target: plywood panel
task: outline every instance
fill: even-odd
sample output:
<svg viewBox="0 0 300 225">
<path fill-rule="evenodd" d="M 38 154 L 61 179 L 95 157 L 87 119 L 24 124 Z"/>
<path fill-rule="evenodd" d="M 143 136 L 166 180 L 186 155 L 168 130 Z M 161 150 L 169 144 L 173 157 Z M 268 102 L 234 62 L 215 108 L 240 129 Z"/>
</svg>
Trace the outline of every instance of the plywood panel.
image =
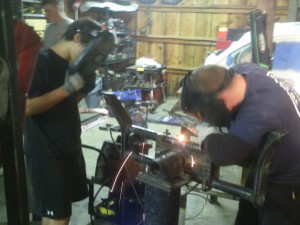
<svg viewBox="0 0 300 225">
<path fill-rule="evenodd" d="M 182 0 L 179 4 L 181 5 L 179 6 L 190 5 L 197 5 L 198 4 L 197 0 Z"/>
<path fill-rule="evenodd" d="M 230 0 L 230 5 L 246 6 L 247 6 L 249 1 L 245 0 Z"/>
<path fill-rule="evenodd" d="M 207 6 L 211 5 L 213 0 L 198 0 L 197 3 L 198 6 Z"/>
<path fill-rule="evenodd" d="M 212 4 L 217 5 L 229 5 L 230 1 L 228 0 L 213 0 L 212 3 Z"/>
<path fill-rule="evenodd" d="M 204 6 L 208 6 L 213 5 L 213 0 L 183 0 L 182 3 L 182 5 L 189 5 Z"/>
<path fill-rule="evenodd" d="M 168 95 L 172 95 L 177 91 L 178 87 L 178 79 L 176 75 L 175 74 L 171 74 L 167 72 L 166 73 L 167 79 L 167 83 L 166 94 Z"/>
<path fill-rule="evenodd" d="M 184 75 L 183 74 L 171 73 L 168 72 L 168 68 L 166 73 L 167 79 L 167 83 L 166 94 L 169 95 L 173 95 L 178 91 L 179 87 L 179 83 L 181 79 L 182 79 Z"/>
<path fill-rule="evenodd" d="M 194 67 L 200 67 L 198 66 L 203 65 L 205 59 L 208 55 L 209 53 L 215 51 L 213 50 L 215 49 L 208 46 L 195 46 L 194 63 Z"/>
<path fill-rule="evenodd" d="M 168 65 L 178 65 L 179 63 L 179 45 L 177 44 L 167 44 L 165 45 L 166 57 L 165 64 Z"/>
<path fill-rule="evenodd" d="M 137 42 L 136 46 L 137 50 L 136 52 L 137 56 L 137 58 L 144 56 L 151 56 L 151 52 L 149 47 L 149 43 L 145 42 Z"/>
<path fill-rule="evenodd" d="M 276 22 L 287 22 L 287 15 L 282 15 L 280 16 L 276 16 Z"/>
<path fill-rule="evenodd" d="M 277 0 L 276 2 L 276 6 L 288 6 L 288 0 Z"/>
<path fill-rule="evenodd" d="M 164 34 L 166 35 L 170 35 L 179 36 L 180 34 L 180 28 L 181 14 L 175 13 L 169 12 L 171 13 L 166 13 L 165 28 L 165 30 Z"/>
<path fill-rule="evenodd" d="M 164 27 L 165 23 L 162 21 L 165 21 L 165 13 L 163 12 L 153 12 L 153 10 L 151 14 L 152 16 L 152 25 L 149 30 L 149 34 L 161 35 L 164 34 Z"/>
<path fill-rule="evenodd" d="M 195 36 L 196 24 L 196 14 L 194 13 L 182 13 L 181 16 L 181 23 L 180 32 L 180 36 Z"/>
<path fill-rule="evenodd" d="M 179 50 L 179 66 L 188 67 L 194 67 L 194 60 L 195 50 L 195 46 L 191 45 L 180 45 Z"/>
<path fill-rule="evenodd" d="M 246 4 L 247 6 L 251 6 L 256 7 L 257 5 L 257 0 L 246 0 Z"/>
<path fill-rule="evenodd" d="M 159 63 L 164 64 L 165 64 L 164 55 L 164 44 L 156 43 L 151 43 L 150 45 L 150 49 L 151 57 L 155 58 Z"/>
<path fill-rule="evenodd" d="M 204 14 L 197 13 L 196 16 L 196 25 L 195 36 L 198 37 L 212 37 L 212 28 L 210 24 L 212 23 L 212 14 L 210 13 L 202 13 Z"/>
</svg>

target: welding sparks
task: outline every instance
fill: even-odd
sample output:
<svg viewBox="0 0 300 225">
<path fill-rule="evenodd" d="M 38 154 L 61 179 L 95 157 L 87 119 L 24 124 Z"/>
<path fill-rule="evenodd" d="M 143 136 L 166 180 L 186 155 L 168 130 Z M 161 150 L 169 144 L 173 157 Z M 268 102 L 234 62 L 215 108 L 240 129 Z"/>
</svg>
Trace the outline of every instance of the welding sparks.
<svg viewBox="0 0 300 225">
<path fill-rule="evenodd" d="M 119 175 L 121 171 L 125 165 L 129 158 L 133 152 L 130 152 L 130 153 L 126 158 L 122 164 L 116 176 L 111 189 L 111 192 L 113 192 L 113 190 Z"/>
<path fill-rule="evenodd" d="M 143 142 L 142 145 L 142 152 L 141 163 L 143 163 L 143 158 L 144 152 L 145 142 Z"/>
<path fill-rule="evenodd" d="M 192 154 L 191 156 L 191 167 L 194 167 L 195 162 Z"/>
<path fill-rule="evenodd" d="M 178 141 L 182 142 L 185 141 L 185 136 L 183 134 L 179 134 L 177 138 L 178 140 Z"/>
<path fill-rule="evenodd" d="M 145 141 L 144 143 L 143 141 L 142 146 L 142 154 L 144 154 Z"/>
<path fill-rule="evenodd" d="M 145 214 L 143 212 L 143 219 L 136 225 L 141 225 L 145 220 Z"/>
</svg>

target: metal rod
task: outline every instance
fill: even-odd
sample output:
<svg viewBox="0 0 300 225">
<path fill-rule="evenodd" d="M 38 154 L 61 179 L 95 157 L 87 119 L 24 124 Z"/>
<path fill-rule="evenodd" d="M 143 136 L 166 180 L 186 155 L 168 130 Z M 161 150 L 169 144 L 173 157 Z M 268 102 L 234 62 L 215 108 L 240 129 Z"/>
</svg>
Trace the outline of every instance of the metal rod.
<svg viewBox="0 0 300 225">
<path fill-rule="evenodd" d="M 240 186 L 235 184 L 220 180 L 213 180 L 212 183 L 212 188 L 214 188 L 218 190 L 220 190 L 233 195 L 240 198 L 248 200 L 251 202 L 253 201 L 253 190 L 250 189 L 245 187 Z"/>
</svg>

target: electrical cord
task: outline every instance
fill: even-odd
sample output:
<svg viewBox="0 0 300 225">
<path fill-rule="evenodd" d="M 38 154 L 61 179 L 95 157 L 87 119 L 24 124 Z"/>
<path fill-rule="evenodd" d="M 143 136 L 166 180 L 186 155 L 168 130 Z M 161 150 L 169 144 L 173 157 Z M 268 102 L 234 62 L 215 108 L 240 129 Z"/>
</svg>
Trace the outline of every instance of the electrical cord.
<svg viewBox="0 0 300 225">
<path fill-rule="evenodd" d="M 202 198 L 205 200 L 203 206 L 198 213 L 193 216 L 186 218 L 184 219 L 187 220 L 194 220 L 198 218 L 204 210 L 207 204 L 209 196 L 208 198 L 208 194 L 207 193 L 206 197 L 201 195 L 197 193 L 190 193 L 190 195 L 194 195 Z"/>
<path fill-rule="evenodd" d="M 210 198 L 208 196 L 210 195 L 207 194 L 204 196 L 199 193 L 194 192 L 190 192 L 192 193 L 189 193 L 189 195 L 192 195 L 200 197 L 204 199 L 204 200 L 208 200 Z"/>
<path fill-rule="evenodd" d="M 101 153 L 101 150 L 95 147 L 88 145 L 82 144 L 81 146 L 85 148 L 86 148 L 97 151 L 99 153 Z"/>
<path fill-rule="evenodd" d="M 93 200 L 96 200 L 96 198 L 104 186 L 104 184 L 108 182 L 109 181 L 108 177 L 103 183 L 103 185 L 101 185 L 95 195 Z"/>
<path fill-rule="evenodd" d="M 180 196 L 185 196 L 189 194 L 189 195 L 193 195 L 203 198 L 205 201 L 203 206 L 199 212 L 195 215 L 188 218 L 185 218 L 185 220 L 192 220 L 197 219 L 198 216 L 204 211 L 205 207 L 207 204 L 208 198 L 208 194 L 205 195 L 207 196 L 203 196 L 199 194 L 195 193 L 193 193 L 194 189 L 201 183 L 197 182 L 196 184 Z"/>
<path fill-rule="evenodd" d="M 197 182 L 196 184 L 184 193 L 180 196 L 184 196 L 187 195 L 195 189 L 200 183 L 201 182 Z"/>
</svg>

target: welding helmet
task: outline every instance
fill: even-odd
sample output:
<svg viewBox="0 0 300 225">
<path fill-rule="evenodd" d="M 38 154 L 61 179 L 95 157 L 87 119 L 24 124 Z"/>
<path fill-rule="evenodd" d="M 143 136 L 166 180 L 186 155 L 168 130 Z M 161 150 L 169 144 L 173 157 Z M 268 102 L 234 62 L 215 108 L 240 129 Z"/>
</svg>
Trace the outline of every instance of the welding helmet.
<svg viewBox="0 0 300 225">
<path fill-rule="evenodd" d="M 207 65 L 199 68 L 189 73 L 185 76 L 181 82 L 182 91 L 181 94 L 181 107 L 184 112 L 191 114 L 199 119 L 209 123 L 214 126 L 223 127 L 229 127 L 231 122 L 231 116 L 229 111 L 223 101 L 217 98 L 217 94 L 225 89 L 230 83 L 234 74 L 233 70 L 214 65 Z"/>
</svg>

